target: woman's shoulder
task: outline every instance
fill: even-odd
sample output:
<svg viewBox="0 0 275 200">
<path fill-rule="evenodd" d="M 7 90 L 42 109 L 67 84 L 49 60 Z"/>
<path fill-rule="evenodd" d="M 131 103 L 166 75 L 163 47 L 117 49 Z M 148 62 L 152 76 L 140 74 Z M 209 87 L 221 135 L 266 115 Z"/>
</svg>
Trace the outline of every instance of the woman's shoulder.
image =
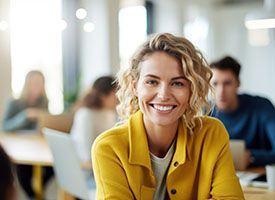
<svg viewBox="0 0 275 200">
<path fill-rule="evenodd" d="M 201 134 L 207 134 L 207 136 L 211 136 L 211 137 L 215 135 L 218 137 L 228 135 L 228 134 L 224 125 L 220 120 L 214 117 L 206 116 L 200 116 L 202 117 L 197 117 L 197 122 L 200 123 L 195 130 Z"/>
<path fill-rule="evenodd" d="M 202 123 L 203 128 L 205 126 L 210 127 L 208 126 L 213 127 L 213 126 L 216 127 L 223 126 L 223 123 L 217 118 L 209 116 L 204 115 L 204 116 L 197 117 L 196 120 L 197 122 L 201 121 Z"/>
<path fill-rule="evenodd" d="M 8 104 L 22 104 L 23 101 L 22 100 L 18 98 L 10 97 L 7 101 Z"/>
<path fill-rule="evenodd" d="M 6 107 L 8 107 L 10 109 L 14 110 L 18 110 L 18 109 L 20 110 L 25 108 L 26 106 L 23 100 L 11 97 L 11 99 L 10 97 L 7 101 Z"/>
<path fill-rule="evenodd" d="M 127 143 L 127 144 L 129 143 L 128 130 L 128 123 L 125 123 L 110 129 L 104 132 L 97 137 L 93 144 L 94 148 L 100 148 L 104 146 L 108 146 L 117 147 L 121 146 Z"/>
</svg>

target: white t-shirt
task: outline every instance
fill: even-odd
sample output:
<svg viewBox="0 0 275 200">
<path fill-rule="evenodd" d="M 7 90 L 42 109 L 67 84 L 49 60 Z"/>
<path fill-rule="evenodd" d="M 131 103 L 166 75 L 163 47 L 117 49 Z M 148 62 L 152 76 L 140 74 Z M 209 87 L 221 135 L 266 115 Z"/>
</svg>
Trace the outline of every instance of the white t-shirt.
<svg viewBox="0 0 275 200">
<path fill-rule="evenodd" d="M 167 196 L 166 183 L 166 177 L 169 166 L 175 151 L 176 142 L 174 141 L 164 158 L 160 158 L 154 155 L 150 152 L 151 163 L 155 178 L 156 178 L 156 190 L 154 194 L 153 200 L 166 200 Z"/>
<path fill-rule="evenodd" d="M 77 152 L 79 156 L 82 161 L 90 161 L 91 159 L 91 148 L 94 141 L 97 136 L 108 129 L 112 128 L 115 125 L 116 121 L 116 113 L 112 111 L 107 110 L 101 111 L 103 110 L 93 110 L 85 107 L 81 107 L 75 114 L 73 123 L 71 131 L 71 136 L 73 141 L 74 141 Z"/>
</svg>

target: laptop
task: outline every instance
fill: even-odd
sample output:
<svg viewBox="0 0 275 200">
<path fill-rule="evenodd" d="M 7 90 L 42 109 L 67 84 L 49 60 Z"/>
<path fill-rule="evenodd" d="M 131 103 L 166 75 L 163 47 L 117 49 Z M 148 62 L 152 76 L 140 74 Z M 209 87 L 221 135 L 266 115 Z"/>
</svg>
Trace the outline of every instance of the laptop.
<svg viewBox="0 0 275 200">
<path fill-rule="evenodd" d="M 235 139 L 231 139 L 230 142 L 230 147 L 233 158 L 234 165 L 236 170 L 242 171 L 245 170 L 246 166 L 245 159 L 245 141 L 243 140 Z"/>
</svg>

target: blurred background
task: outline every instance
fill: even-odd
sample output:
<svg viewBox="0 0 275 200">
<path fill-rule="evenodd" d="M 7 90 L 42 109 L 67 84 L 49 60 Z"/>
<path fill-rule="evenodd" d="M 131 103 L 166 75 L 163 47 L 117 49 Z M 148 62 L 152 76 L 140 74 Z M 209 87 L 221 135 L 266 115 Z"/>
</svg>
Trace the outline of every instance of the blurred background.
<svg viewBox="0 0 275 200">
<path fill-rule="evenodd" d="M 195 0 L 191 1 L 185 0 L 48 0 L 0 0 L 0 118 L 3 112 L 6 100 L 12 96 L 16 97 L 20 95 L 25 77 L 28 71 L 35 69 L 41 70 L 46 78 L 46 90 L 49 100 L 49 109 L 52 114 L 58 114 L 69 108 L 92 83 L 97 77 L 110 74 L 115 75 L 120 67 L 127 66 L 129 58 L 140 43 L 150 34 L 160 32 L 168 32 L 186 37 L 194 43 L 203 53 L 209 63 L 225 55 L 230 55 L 234 57 L 242 64 L 241 79 L 241 91 L 266 96 L 275 104 L 275 21 L 275 0 Z M 273 20 L 262 20 L 273 18 Z M 256 20 L 261 19 L 260 23 Z"/>
</svg>

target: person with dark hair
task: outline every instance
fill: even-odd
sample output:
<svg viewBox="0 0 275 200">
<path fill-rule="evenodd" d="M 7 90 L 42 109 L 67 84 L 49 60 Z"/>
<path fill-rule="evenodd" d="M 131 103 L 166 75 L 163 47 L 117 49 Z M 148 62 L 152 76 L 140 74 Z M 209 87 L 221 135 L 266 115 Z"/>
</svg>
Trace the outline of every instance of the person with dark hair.
<svg viewBox="0 0 275 200">
<path fill-rule="evenodd" d="M 115 111 L 117 103 L 117 99 L 115 93 L 117 88 L 116 83 L 114 78 L 110 76 L 104 76 L 97 79 L 87 94 L 82 98 L 78 104 L 78 108 L 75 114 L 73 124 L 71 131 L 71 135 L 76 147 L 79 156 L 82 161 L 91 161 L 91 156 L 90 152 L 92 144 L 96 137 L 101 133 L 115 125 L 116 121 L 116 113 Z"/>
<path fill-rule="evenodd" d="M 9 157 L 4 150 L 0 144 L 0 199 L 3 200 L 14 200 L 18 199 L 16 197 L 15 180 L 12 163 Z"/>
<path fill-rule="evenodd" d="M 210 82 L 212 72 L 200 51 L 189 41 L 185 38 L 166 33 L 160 33 L 152 36 L 146 40 L 134 54 L 127 68 L 122 68 L 117 77 L 119 87 L 117 94 L 119 101 L 118 110 L 119 116 L 127 121 L 101 134 L 96 139 L 92 148 L 92 161 L 96 184 L 96 196 L 98 200 L 111 199 L 181 200 L 200 199 L 244 199 L 238 178 L 235 172 L 229 146 L 229 138 L 225 128 L 219 120 L 203 115 L 202 111 L 206 108 L 210 109 L 207 98 L 211 87 Z"/>
<path fill-rule="evenodd" d="M 45 90 L 45 80 L 44 76 L 42 72 L 37 70 L 32 70 L 27 73 L 24 84 L 23 89 L 19 98 L 17 99 L 12 98 L 8 103 L 4 115 L 2 123 L 2 127 L 5 132 L 13 132 L 25 130 L 34 131 L 37 127 L 37 125 L 41 112 L 48 112 L 48 99 Z M 32 166 L 28 165 L 17 165 L 16 169 L 19 182 L 25 192 L 30 199 L 34 199 L 34 191 L 32 187 L 32 178 L 33 170 Z M 43 180 L 45 184 L 53 175 L 53 171 L 51 167 L 45 167 L 43 170 L 44 175 Z"/>
<path fill-rule="evenodd" d="M 210 115 L 219 119 L 223 122 L 230 135 L 230 139 L 240 139 L 245 140 L 247 149 L 245 158 L 246 162 L 246 166 L 263 166 L 269 164 L 275 163 L 275 110 L 273 104 L 267 99 L 262 97 L 245 94 L 238 94 L 238 89 L 240 85 L 240 81 L 239 77 L 241 66 L 238 61 L 231 57 L 227 56 L 213 63 L 210 66 L 213 72 L 213 76 L 211 81 L 215 91 L 215 106 Z"/>
</svg>

